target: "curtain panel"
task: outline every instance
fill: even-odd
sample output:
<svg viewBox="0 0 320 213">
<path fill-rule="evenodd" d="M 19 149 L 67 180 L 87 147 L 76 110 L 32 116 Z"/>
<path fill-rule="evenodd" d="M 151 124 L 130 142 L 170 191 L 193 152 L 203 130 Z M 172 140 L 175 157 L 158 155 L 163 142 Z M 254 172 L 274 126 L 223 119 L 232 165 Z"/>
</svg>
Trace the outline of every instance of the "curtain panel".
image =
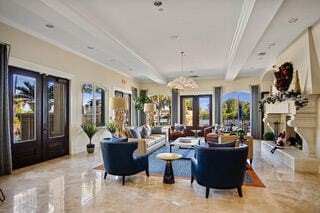
<svg viewBox="0 0 320 213">
<path fill-rule="evenodd" d="M 4 44 L 0 44 L 0 175 L 7 175 L 11 174 L 12 170 L 11 142 L 10 129 L 9 98 L 9 74 L 8 67 L 9 53 L 10 49 L 9 45 Z"/>
</svg>

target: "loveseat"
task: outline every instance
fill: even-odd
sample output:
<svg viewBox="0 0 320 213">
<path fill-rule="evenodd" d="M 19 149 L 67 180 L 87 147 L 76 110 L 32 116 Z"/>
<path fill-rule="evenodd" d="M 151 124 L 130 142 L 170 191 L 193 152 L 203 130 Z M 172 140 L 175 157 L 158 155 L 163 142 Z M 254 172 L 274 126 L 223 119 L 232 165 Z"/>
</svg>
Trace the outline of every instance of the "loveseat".
<svg viewBox="0 0 320 213">
<path fill-rule="evenodd" d="M 138 147 L 135 151 L 136 154 L 148 154 L 153 152 L 162 146 L 164 146 L 166 143 L 166 132 L 163 132 L 161 127 L 153 128 L 152 127 L 150 136 L 145 138 L 139 137 L 132 137 L 129 130 L 133 128 L 134 127 L 126 127 L 124 132 L 128 138 L 128 142 L 138 142 Z M 142 127 L 138 127 L 139 131 L 141 131 Z"/>
</svg>

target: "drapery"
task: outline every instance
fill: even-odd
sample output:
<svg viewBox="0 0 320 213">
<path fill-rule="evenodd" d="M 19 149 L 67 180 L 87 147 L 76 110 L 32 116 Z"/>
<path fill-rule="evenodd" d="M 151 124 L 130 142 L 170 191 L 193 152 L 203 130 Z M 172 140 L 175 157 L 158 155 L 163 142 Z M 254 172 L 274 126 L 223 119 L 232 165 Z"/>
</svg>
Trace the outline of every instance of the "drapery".
<svg viewBox="0 0 320 213">
<path fill-rule="evenodd" d="M 172 99 L 171 104 L 172 102 L 171 111 L 172 116 L 171 119 L 171 125 L 174 125 L 175 123 L 179 123 L 178 120 L 178 105 L 179 91 L 176 89 L 172 89 Z"/>
<path fill-rule="evenodd" d="M 215 123 L 213 124 L 217 124 L 221 125 L 222 119 L 221 120 L 222 115 L 221 110 L 222 106 L 221 101 L 222 87 L 214 87 L 214 121 Z"/>
<path fill-rule="evenodd" d="M 259 96 L 259 86 L 251 86 L 251 135 L 255 138 L 260 138 L 259 120 L 258 106 Z"/>
<path fill-rule="evenodd" d="M 133 117 L 132 117 L 133 119 L 133 123 L 132 121 L 133 126 L 138 126 L 138 110 L 134 107 L 133 113 Z M 132 87 L 132 97 L 133 99 L 137 98 L 138 94 L 138 92 L 137 88 Z"/>
<path fill-rule="evenodd" d="M 8 65 L 10 46 L 6 44 L 0 44 L 0 175 L 7 175 L 11 174 L 12 170 L 11 142 L 10 130 L 9 97 L 9 74 Z"/>
<path fill-rule="evenodd" d="M 140 121 L 139 126 L 141 126 L 145 124 L 146 122 L 146 116 L 145 111 L 144 113 L 142 109 L 140 112 Z M 146 96 L 147 94 L 147 90 L 140 90 L 140 96 Z"/>
</svg>

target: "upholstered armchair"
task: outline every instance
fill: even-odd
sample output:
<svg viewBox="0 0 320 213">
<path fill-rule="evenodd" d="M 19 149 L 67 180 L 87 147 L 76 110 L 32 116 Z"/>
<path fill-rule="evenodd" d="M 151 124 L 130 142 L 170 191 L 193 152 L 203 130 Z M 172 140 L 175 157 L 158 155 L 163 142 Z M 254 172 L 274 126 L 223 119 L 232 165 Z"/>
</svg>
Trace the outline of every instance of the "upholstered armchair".
<svg viewBox="0 0 320 213">
<path fill-rule="evenodd" d="M 228 189 L 237 188 L 239 196 L 242 197 L 242 186 L 246 168 L 246 162 L 248 151 L 248 147 L 245 145 L 241 147 L 211 147 L 195 146 L 195 154 L 196 158 L 192 158 L 191 169 L 191 182 L 192 184 L 195 178 L 198 184 L 206 187 L 206 198 L 208 198 L 210 188 L 223 189 Z"/>
<path fill-rule="evenodd" d="M 204 127 L 203 133 L 204 131 L 205 142 L 218 142 L 219 137 L 218 134 L 214 133 L 215 128 L 214 126 L 210 126 L 205 128 Z"/>
<path fill-rule="evenodd" d="M 148 155 L 137 156 L 132 153 L 136 150 L 138 146 L 138 142 L 116 142 L 105 140 L 101 141 L 101 142 L 101 150 L 104 164 L 105 172 L 104 179 L 106 179 L 107 174 L 122 176 L 122 184 L 125 185 L 125 176 L 128 176 L 136 174 L 144 170 L 149 178 Z"/>
</svg>

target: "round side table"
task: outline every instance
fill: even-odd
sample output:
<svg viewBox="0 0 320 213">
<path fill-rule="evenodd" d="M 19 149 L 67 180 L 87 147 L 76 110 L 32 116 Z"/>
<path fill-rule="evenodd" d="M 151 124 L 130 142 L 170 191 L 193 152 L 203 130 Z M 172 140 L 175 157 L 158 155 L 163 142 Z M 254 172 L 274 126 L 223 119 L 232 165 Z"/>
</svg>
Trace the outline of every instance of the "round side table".
<svg viewBox="0 0 320 213">
<path fill-rule="evenodd" d="M 163 182 L 163 183 L 167 184 L 171 184 L 175 183 L 174 175 L 171 161 L 176 160 L 182 157 L 182 155 L 177 153 L 159 153 L 161 154 L 157 154 L 156 157 L 162 160 L 165 160 L 166 162 L 166 166 L 164 171 Z"/>
</svg>

